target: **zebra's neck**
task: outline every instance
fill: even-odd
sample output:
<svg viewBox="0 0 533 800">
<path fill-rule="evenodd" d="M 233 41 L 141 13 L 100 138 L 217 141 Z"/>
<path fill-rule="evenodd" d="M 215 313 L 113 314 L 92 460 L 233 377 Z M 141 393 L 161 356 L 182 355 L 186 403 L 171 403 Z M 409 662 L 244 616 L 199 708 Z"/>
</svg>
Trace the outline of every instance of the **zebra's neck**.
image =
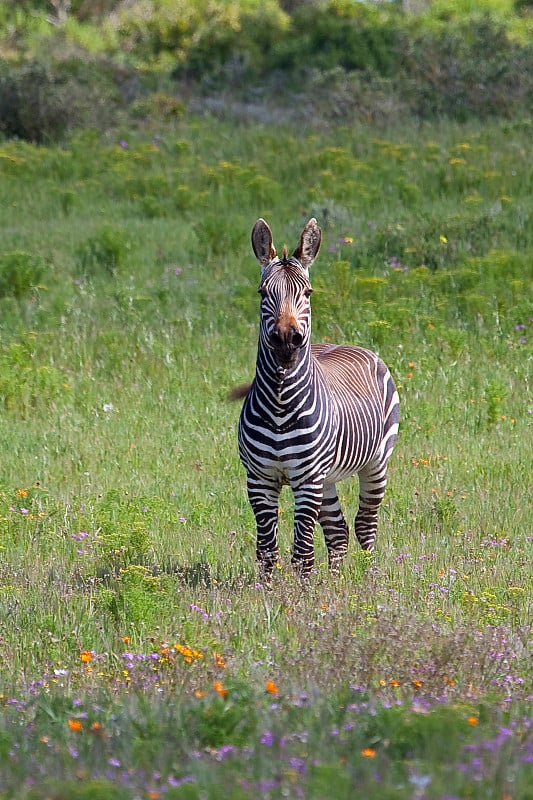
<svg viewBox="0 0 533 800">
<path fill-rule="evenodd" d="M 297 362 L 294 366 L 285 368 L 277 362 L 272 351 L 265 347 L 259 346 L 256 367 L 256 390 L 268 400 L 269 404 L 275 404 L 278 409 L 290 407 L 294 402 L 295 395 L 302 397 L 313 389 L 313 360 L 309 344 L 300 350 Z"/>
</svg>

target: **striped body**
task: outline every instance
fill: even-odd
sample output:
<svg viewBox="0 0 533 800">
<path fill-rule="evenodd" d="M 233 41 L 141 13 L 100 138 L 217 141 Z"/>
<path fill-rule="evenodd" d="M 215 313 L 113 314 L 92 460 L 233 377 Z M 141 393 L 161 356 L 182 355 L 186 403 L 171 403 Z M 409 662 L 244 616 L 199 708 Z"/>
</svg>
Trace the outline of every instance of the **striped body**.
<svg viewBox="0 0 533 800">
<path fill-rule="evenodd" d="M 320 243 L 320 231 L 314 219 L 304 229 L 299 246 L 292 257 L 277 258 L 268 226 L 259 219 L 252 237 L 254 250 L 263 269 L 260 290 L 262 295 L 260 332 L 255 377 L 244 402 L 239 424 L 239 453 L 248 476 L 248 494 L 257 522 L 257 555 L 264 573 L 268 577 L 278 556 L 277 529 L 279 493 L 283 485 L 290 485 L 295 497 L 295 529 L 293 561 L 304 576 L 312 570 L 314 557 L 313 537 L 316 521 L 323 527 L 331 567 L 337 569 L 348 550 L 348 528 L 337 497 L 335 482 L 359 474 L 360 502 L 354 530 L 363 548 L 373 550 L 377 526 L 377 512 L 385 490 L 387 464 L 398 433 L 399 403 L 391 374 L 376 354 L 359 347 L 310 343 L 310 285 L 307 270 L 317 254 Z"/>
</svg>

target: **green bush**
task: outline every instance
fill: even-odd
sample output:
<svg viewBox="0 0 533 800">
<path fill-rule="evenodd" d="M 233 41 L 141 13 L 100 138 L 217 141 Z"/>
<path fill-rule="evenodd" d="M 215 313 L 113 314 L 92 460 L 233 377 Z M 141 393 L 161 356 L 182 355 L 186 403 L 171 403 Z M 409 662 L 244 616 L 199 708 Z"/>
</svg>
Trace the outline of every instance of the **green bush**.
<svg viewBox="0 0 533 800">
<path fill-rule="evenodd" d="M 533 101 L 533 48 L 532 44 L 522 45 L 510 39 L 504 27 L 487 16 L 434 31 L 430 29 L 412 38 L 404 55 L 404 62 L 397 81 L 398 90 L 407 100 L 411 110 L 425 118 L 443 114 L 463 121 L 473 116 L 482 118 L 493 115 L 509 116 L 526 108 L 530 108 Z"/>
<path fill-rule="evenodd" d="M 47 262 L 41 255 L 24 251 L 13 251 L 11 252 L 0 253 L 0 297 L 13 297 L 19 300 L 33 291 L 37 287 L 46 268 Z"/>
<path fill-rule="evenodd" d="M 19 68 L 4 70 L 0 78 L 0 132 L 9 137 L 16 137 L 40 144 L 50 140 L 56 140 L 62 136 L 68 127 L 70 110 L 63 93 L 63 87 L 46 67 L 34 62 Z"/>
<path fill-rule="evenodd" d="M 272 66 L 282 69 L 308 70 L 311 66 L 316 69 L 329 70 L 340 67 L 350 71 L 365 70 L 384 76 L 392 76 L 398 67 L 398 59 L 403 49 L 404 34 L 400 15 L 385 15 L 375 8 L 343 0 L 336 0 L 312 9 L 304 6 L 297 7 L 292 16 L 290 32 L 274 51 Z"/>
<path fill-rule="evenodd" d="M 0 63 L 0 132 L 8 137 L 13 137 L 39 144 L 61 140 L 69 130 L 83 125 L 101 127 L 109 124 L 114 113 L 122 102 L 122 94 L 136 95 L 134 74 L 131 70 L 115 67 L 105 61 L 91 61 L 81 58 L 70 58 L 49 66 L 39 61 L 32 61 L 22 66 L 14 66 Z"/>
<path fill-rule="evenodd" d="M 88 238 L 79 246 L 77 254 L 77 262 L 84 275 L 91 276 L 101 273 L 108 273 L 114 276 L 119 270 L 123 263 L 129 245 L 124 232 L 109 226 L 105 226 L 96 233 Z"/>
</svg>

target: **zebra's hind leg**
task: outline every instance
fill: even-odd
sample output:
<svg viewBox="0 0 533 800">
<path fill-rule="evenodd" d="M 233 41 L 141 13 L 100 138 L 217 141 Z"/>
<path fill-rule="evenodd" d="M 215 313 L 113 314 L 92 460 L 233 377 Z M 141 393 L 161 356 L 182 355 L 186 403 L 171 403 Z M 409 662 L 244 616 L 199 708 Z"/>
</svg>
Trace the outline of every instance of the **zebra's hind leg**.
<svg viewBox="0 0 533 800">
<path fill-rule="evenodd" d="M 273 569 L 279 558 L 278 535 L 278 505 L 281 486 L 274 484 L 268 484 L 262 479 L 257 479 L 252 476 L 248 476 L 247 485 L 249 500 L 255 516 L 257 529 L 257 539 L 256 554 L 262 579 L 268 583 L 271 578 Z"/>
<path fill-rule="evenodd" d="M 387 466 L 386 462 L 381 461 L 376 464 L 371 462 L 359 473 L 359 507 L 355 522 L 355 534 L 363 550 L 373 552 L 377 532 L 379 507 L 383 499 L 387 481 L 386 476 Z"/>
<path fill-rule="evenodd" d="M 335 484 L 324 486 L 322 505 L 318 517 L 318 521 L 322 527 L 328 554 L 329 567 L 331 572 L 335 573 L 339 571 L 348 549 L 349 533 L 348 526 L 342 512 Z"/>
</svg>

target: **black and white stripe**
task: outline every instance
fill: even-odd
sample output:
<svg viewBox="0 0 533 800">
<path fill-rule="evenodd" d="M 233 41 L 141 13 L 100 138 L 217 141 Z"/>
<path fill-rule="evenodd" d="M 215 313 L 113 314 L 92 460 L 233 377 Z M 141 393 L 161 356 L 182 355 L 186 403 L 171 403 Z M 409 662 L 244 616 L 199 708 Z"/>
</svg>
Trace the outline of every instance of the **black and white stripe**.
<svg viewBox="0 0 533 800">
<path fill-rule="evenodd" d="M 239 423 L 239 453 L 247 474 L 248 495 L 256 518 L 257 530 L 257 556 L 264 574 L 268 578 L 278 557 L 278 501 L 282 485 L 290 485 L 295 498 L 293 562 L 304 576 L 312 570 L 314 561 L 313 533 L 316 521 L 323 527 L 331 567 L 337 570 L 347 551 L 348 528 L 340 507 L 335 484 L 340 480 L 358 474 L 360 487 L 359 509 L 355 521 L 355 533 L 362 547 L 370 551 L 374 549 L 378 512 L 385 491 L 387 464 L 397 437 L 399 417 L 399 400 L 390 372 L 376 354 L 360 347 L 310 343 L 311 319 L 309 269 L 320 248 L 321 232 L 314 218 L 306 224 L 294 254 L 289 257 L 284 247 L 281 259 L 277 255 L 267 223 L 260 218 L 252 231 L 252 247 L 261 266 L 261 315 L 255 378 L 246 396 Z"/>
</svg>

